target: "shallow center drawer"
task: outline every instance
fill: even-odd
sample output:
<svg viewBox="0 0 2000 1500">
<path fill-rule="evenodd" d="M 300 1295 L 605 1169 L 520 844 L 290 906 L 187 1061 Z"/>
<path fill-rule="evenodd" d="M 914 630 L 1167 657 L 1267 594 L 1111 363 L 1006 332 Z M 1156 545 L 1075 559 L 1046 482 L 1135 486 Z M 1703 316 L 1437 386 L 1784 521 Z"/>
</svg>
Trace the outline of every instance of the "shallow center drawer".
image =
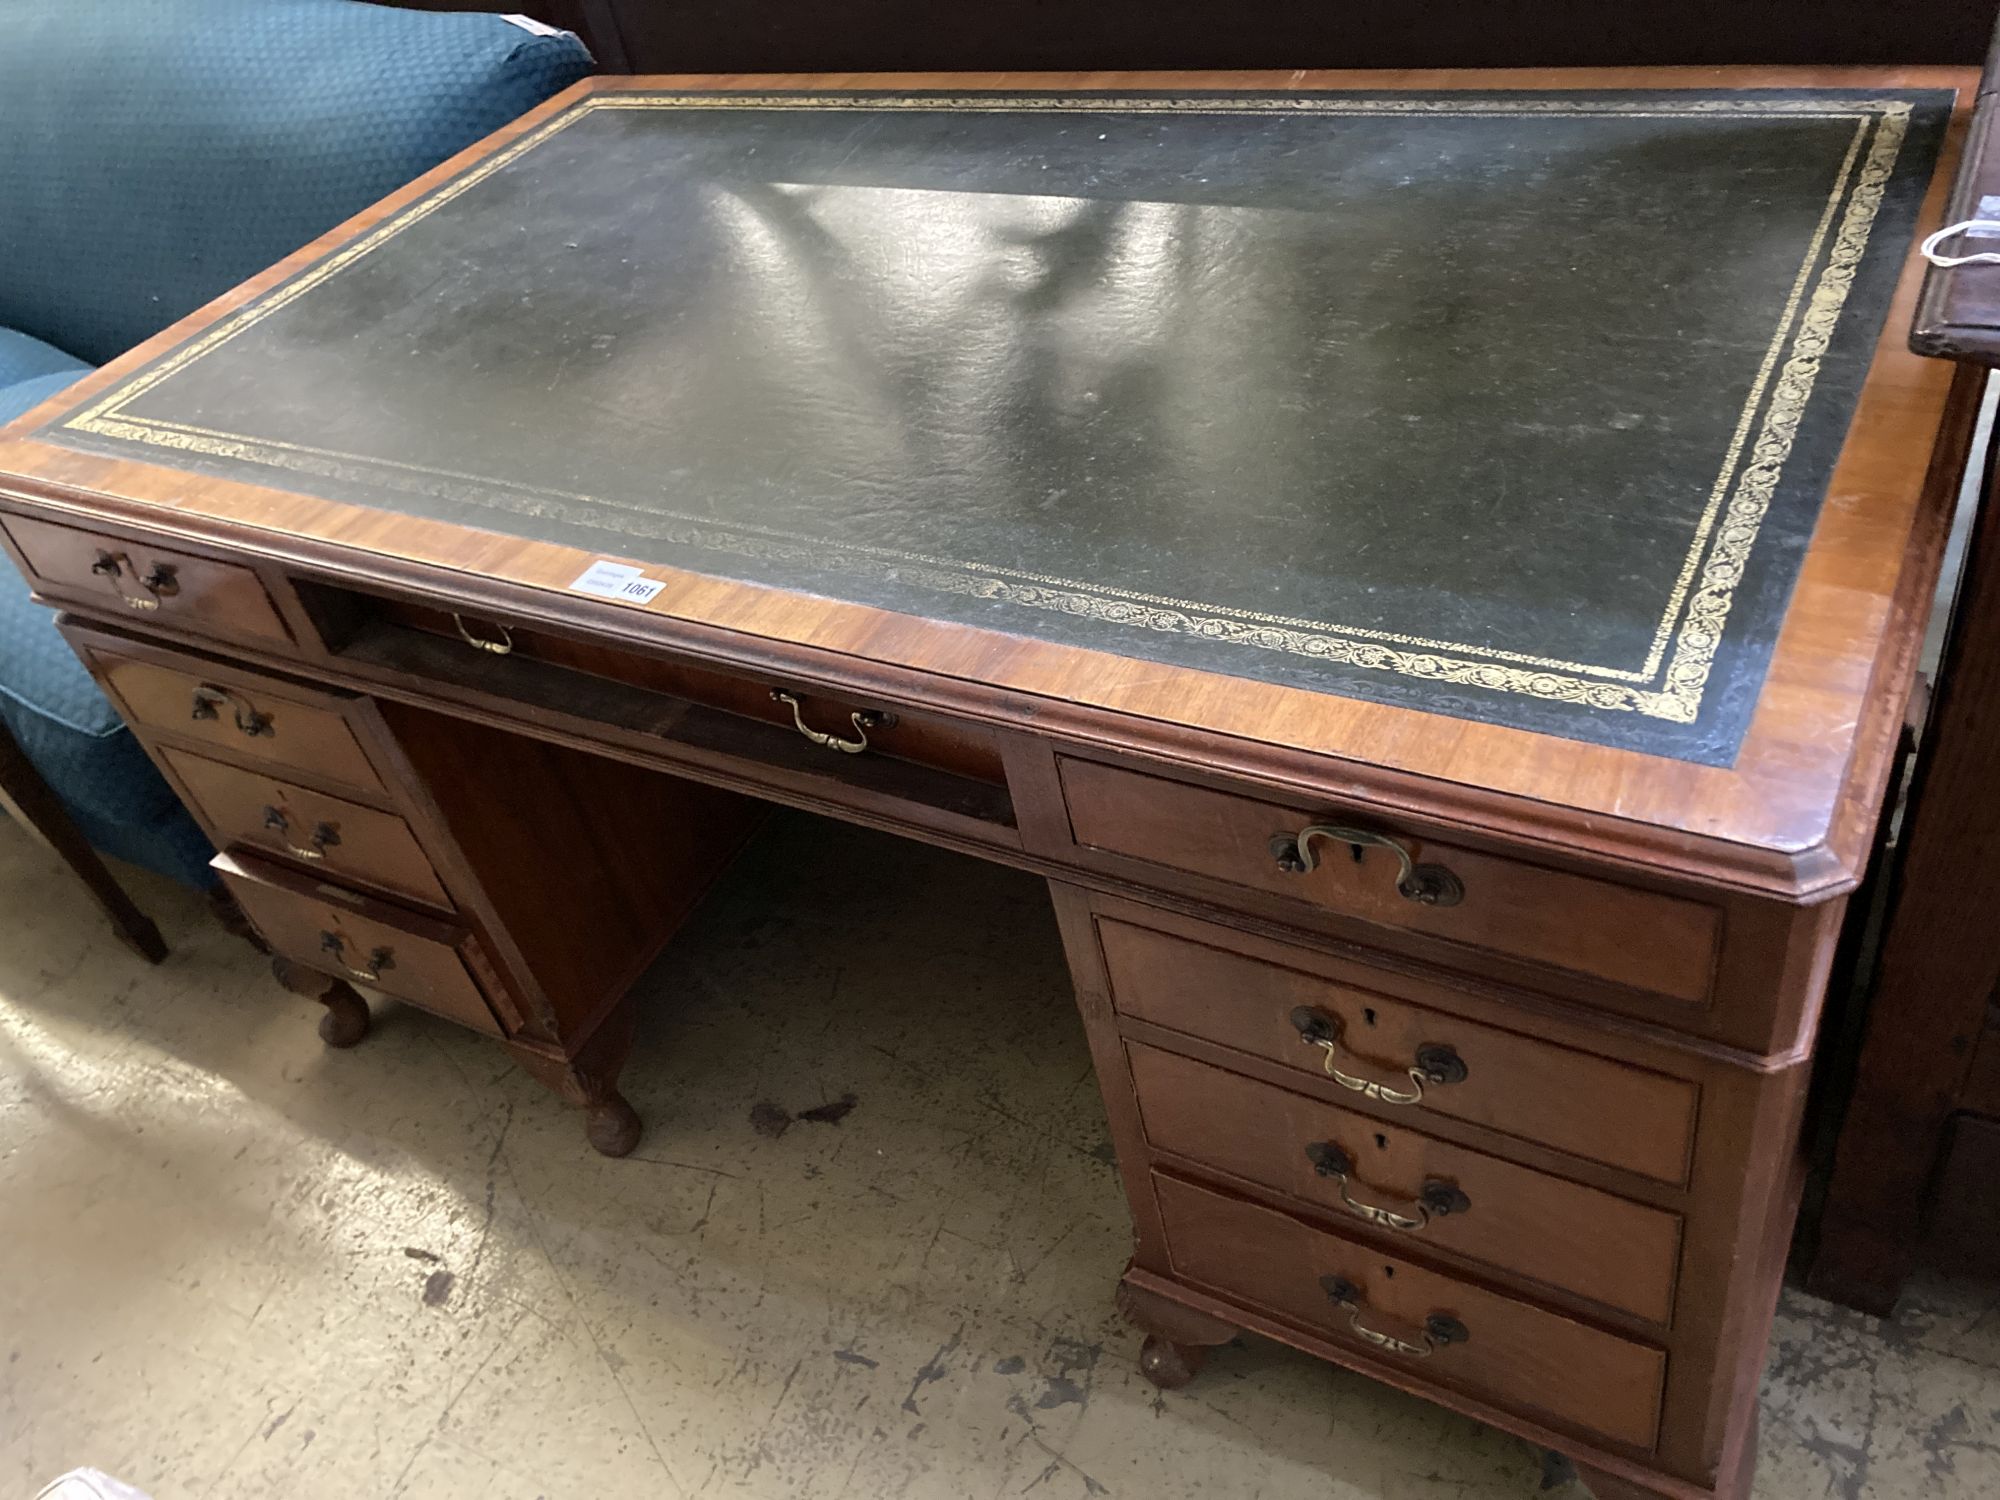
<svg viewBox="0 0 2000 1500">
<path fill-rule="evenodd" d="M 169 745 L 161 752 L 218 846 L 248 845 L 311 865 L 331 878 L 355 881 L 443 909 L 452 903 L 408 824 L 401 817 L 287 782 L 263 771 L 236 767 Z"/>
<path fill-rule="evenodd" d="M 272 951 L 310 968 L 400 998 L 489 1035 L 504 1034 L 467 962 L 476 941 L 463 925 L 433 919 L 244 854 L 224 853 L 212 863 Z"/>
<path fill-rule="evenodd" d="M 1157 1173 L 1153 1177 L 1173 1269 L 1180 1278 L 1420 1376 L 1485 1396 L 1503 1407 L 1531 1411 L 1642 1450 L 1656 1442 L 1666 1359 L 1663 1351 L 1390 1257 L 1267 1208 Z"/>
<path fill-rule="evenodd" d="M 1564 1152 L 1678 1185 L 1686 1176 L 1699 1091 L 1692 1083 L 1439 1012 L 1398 999 L 1108 917 L 1098 917 L 1097 929 L 1118 1013 L 1270 1060 L 1418 1118 L 1427 1112 L 1487 1127 Z"/>
<path fill-rule="evenodd" d="M 1137 1043 L 1126 1048 L 1147 1138 L 1154 1148 L 1421 1243 L 1462 1255 L 1665 1325 L 1669 1321 L 1681 1233 L 1677 1216 Z"/>
</svg>

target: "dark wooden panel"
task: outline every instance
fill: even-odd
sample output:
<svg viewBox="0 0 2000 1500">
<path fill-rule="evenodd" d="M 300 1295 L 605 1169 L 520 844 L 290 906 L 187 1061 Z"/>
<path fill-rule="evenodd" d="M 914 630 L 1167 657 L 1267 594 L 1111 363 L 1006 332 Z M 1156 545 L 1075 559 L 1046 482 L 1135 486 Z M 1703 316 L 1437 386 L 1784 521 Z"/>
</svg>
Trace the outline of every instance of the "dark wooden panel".
<svg viewBox="0 0 2000 1500">
<path fill-rule="evenodd" d="M 2000 998 L 1989 1003 L 1985 1028 L 1975 1044 L 1973 1061 L 1960 1096 L 1962 1108 L 2000 1119 Z"/>
<path fill-rule="evenodd" d="M 504 1032 L 469 970 L 466 955 L 473 940 L 465 929 L 292 871 L 250 855 L 224 853 L 213 864 L 272 951 L 307 967 L 403 999 L 478 1031 L 497 1036 Z"/>
<path fill-rule="evenodd" d="M 1685 1180 L 1699 1092 L 1690 1083 L 1474 1023 L 1405 1002 L 1120 921 L 1100 919 L 1098 927 L 1116 1008 L 1122 1013 L 1324 1077 L 1328 1065 L 1402 1092 L 1412 1088 L 1409 1072 L 1424 1046 L 1448 1047 L 1465 1065 L 1461 1081 L 1425 1085 L 1421 1104 L 1406 1107 L 1413 1121 L 1432 1111 L 1674 1184 Z M 1338 1024 L 1338 1053 L 1307 1042 L 1292 1018 L 1299 1009 Z"/>
<path fill-rule="evenodd" d="M 1433 1315 L 1452 1317 L 1467 1335 L 1422 1357 L 1384 1349 L 1391 1359 L 1421 1368 L 1426 1379 L 1481 1392 L 1504 1405 L 1545 1413 L 1553 1419 L 1643 1450 L 1654 1446 L 1666 1364 L 1664 1352 L 1393 1258 L 1277 1212 L 1160 1174 L 1154 1176 L 1172 1261 L 1179 1275 L 1306 1327 L 1382 1351 L 1382 1346 L 1356 1332 L 1353 1313 L 1332 1301 L 1323 1279 L 1344 1277 L 1360 1291 L 1360 1326 L 1414 1344 Z"/>
<path fill-rule="evenodd" d="M 1148 1138 L 1153 1147 L 1408 1237 L 1414 1246 L 1443 1249 L 1665 1324 L 1669 1317 L 1681 1236 L 1678 1216 L 1524 1168 L 1391 1124 L 1274 1088 L 1133 1042 L 1126 1047 Z M 1324 1170 L 1330 1145 L 1353 1165 L 1344 1180 Z M 1422 1201 L 1426 1188 L 1452 1190 L 1437 1197 L 1448 1211 L 1434 1212 Z M 1392 1222 L 1362 1212 L 1357 1204 L 1383 1209 Z"/>
<path fill-rule="evenodd" d="M 2000 950 L 1991 915 L 2000 908 L 2000 805 L 1994 746 L 2000 741 L 2000 509 L 1990 466 L 1929 719 L 1918 753 L 1857 1070 L 1826 1191 L 1808 1283 L 1817 1293 L 1879 1315 L 1889 1314 L 1916 1260 L 1925 1192 L 1987 1021 L 1988 1003 L 2000 987 Z"/>
<path fill-rule="evenodd" d="M 212 630 L 224 635 L 289 643 L 291 636 L 256 573 L 250 567 L 218 561 L 106 533 L 64 526 L 22 516 L 8 519 L 5 528 L 32 569 L 37 588 L 53 597 L 106 605 L 114 601 L 134 614 Z"/>
<path fill-rule="evenodd" d="M 1078 843 L 1249 887 L 1343 915 L 1581 972 L 1694 1003 L 1707 999 L 1713 979 L 1722 925 L 1715 907 L 1474 852 L 1341 809 L 1283 807 L 1065 757 L 1059 762 L 1072 826 Z M 1286 869 L 1272 845 L 1314 825 L 1357 825 L 1400 843 L 1418 864 L 1443 870 L 1463 891 L 1456 904 L 1427 904 L 1399 893 L 1399 860 L 1392 850 L 1314 839 L 1315 868 L 1303 873 Z"/>
<path fill-rule="evenodd" d="M 449 910 L 451 901 L 406 821 L 399 816 L 293 784 L 265 772 L 229 765 L 169 745 L 159 750 L 188 804 L 220 847 L 242 844 L 275 856 L 292 858 L 322 877 L 376 887 L 393 894 Z"/>
<path fill-rule="evenodd" d="M 394 703 L 377 705 L 398 752 L 415 773 L 410 785 L 469 873 L 471 885 L 551 1008 L 556 1041 L 570 1046 L 587 1033 L 653 959 L 765 814 L 764 804 L 718 788 Z"/>
<path fill-rule="evenodd" d="M 1986 0 L 1932 0 L 1895 6 L 1872 0 L 1714 0 L 1605 4 L 1600 0 L 1462 0 L 1422 6 L 1318 6 L 1271 0 L 1217 7 L 1211 0 L 1016 0 L 1013 4 L 940 6 L 919 0 L 855 0 L 834 6 L 819 0 L 612 0 L 598 7 L 545 4 L 539 14 L 576 11 L 602 63 L 639 72 L 956 69 L 1510 67 L 1644 64 L 1974 62 L 1982 52 L 1993 10 Z"/>
<path fill-rule="evenodd" d="M 1926 1256 L 1945 1270 L 1988 1279 L 2000 1274 L 2000 1121 L 1960 1112 L 1950 1122 L 1926 1220 Z"/>
</svg>

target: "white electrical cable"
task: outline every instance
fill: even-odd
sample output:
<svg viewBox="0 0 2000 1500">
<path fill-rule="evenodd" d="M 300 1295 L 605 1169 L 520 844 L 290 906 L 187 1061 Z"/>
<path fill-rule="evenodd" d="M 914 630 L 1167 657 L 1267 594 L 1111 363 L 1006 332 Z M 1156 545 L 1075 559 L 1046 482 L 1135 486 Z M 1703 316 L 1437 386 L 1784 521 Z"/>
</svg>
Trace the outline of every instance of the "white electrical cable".
<svg viewBox="0 0 2000 1500">
<path fill-rule="evenodd" d="M 1982 235 L 1989 237 L 2000 235 L 2000 219 L 1976 218 L 1946 226 L 1925 239 L 1921 247 L 1921 254 L 1931 265 L 1946 268 L 1982 263 L 2000 264 L 2000 251 L 1983 251 L 1965 255 L 1949 256 L 1940 254 L 1937 247 L 1949 239 L 1962 234 Z"/>
</svg>

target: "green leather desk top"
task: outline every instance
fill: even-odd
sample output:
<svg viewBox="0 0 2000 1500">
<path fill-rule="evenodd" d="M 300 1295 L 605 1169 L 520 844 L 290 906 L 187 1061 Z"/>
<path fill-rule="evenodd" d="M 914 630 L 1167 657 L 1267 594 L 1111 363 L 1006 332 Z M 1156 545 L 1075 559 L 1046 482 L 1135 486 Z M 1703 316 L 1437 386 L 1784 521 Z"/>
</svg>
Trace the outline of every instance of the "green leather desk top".
<svg viewBox="0 0 2000 1500">
<path fill-rule="evenodd" d="M 46 441 L 1014 633 L 1714 764 L 1730 763 L 1742 738 L 1935 161 L 1950 99 L 1934 92 L 1668 92 L 1643 94 L 872 96 L 596 94 L 44 431 Z"/>
</svg>

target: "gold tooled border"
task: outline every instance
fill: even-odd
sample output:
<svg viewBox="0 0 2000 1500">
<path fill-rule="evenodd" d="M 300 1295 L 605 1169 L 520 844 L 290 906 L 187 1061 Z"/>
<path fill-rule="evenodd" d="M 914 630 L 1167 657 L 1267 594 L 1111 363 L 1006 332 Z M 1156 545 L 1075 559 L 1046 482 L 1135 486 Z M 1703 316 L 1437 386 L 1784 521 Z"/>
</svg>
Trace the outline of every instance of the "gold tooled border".
<svg viewBox="0 0 2000 1500">
<path fill-rule="evenodd" d="M 885 576 L 930 590 L 1285 653 L 1342 665 L 1687 723 L 1695 720 L 1738 584 L 1788 458 L 1907 134 L 1912 108 L 1908 100 L 1870 96 L 1831 96 L 1578 99 L 1497 95 L 1474 98 L 998 95 L 613 94 L 590 96 L 54 426 L 142 444 L 354 480 L 368 479 L 513 509 L 502 497 L 515 490 L 539 512 L 590 525 L 589 506 L 620 511 L 620 530 L 722 554 Z M 597 111 L 693 108 L 900 109 L 908 110 L 1358 114 L 1463 117 L 1528 114 L 1546 118 L 1727 116 L 1848 119 L 1856 129 L 1736 427 L 1643 667 L 1635 669 L 1593 665 L 1142 594 L 1074 580 L 704 518 L 600 497 L 548 491 L 396 461 L 324 450 L 135 415 L 128 409 L 139 397 L 579 120 Z M 1670 647 L 1663 681 L 1649 687 Z"/>
</svg>

